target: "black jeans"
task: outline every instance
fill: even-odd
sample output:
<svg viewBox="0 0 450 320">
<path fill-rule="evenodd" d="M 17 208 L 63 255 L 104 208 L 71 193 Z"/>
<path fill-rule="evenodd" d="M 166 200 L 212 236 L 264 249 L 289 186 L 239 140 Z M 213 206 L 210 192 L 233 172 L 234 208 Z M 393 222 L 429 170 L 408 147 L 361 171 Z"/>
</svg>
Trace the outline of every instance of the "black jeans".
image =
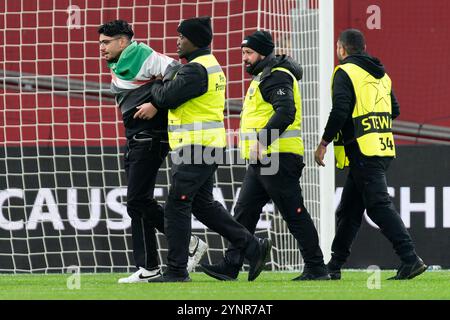
<svg viewBox="0 0 450 320">
<path fill-rule="evenodd" d="M 201 222 L 210 229 L 216 232 L 235 245 L 237 250 L 244 251 L 247 258 L 251 253 L 256 254 L 258 243 L 255 237 L 244 227 L 235 220 L 222 204 L 213 199 L 213 176 L 217 169 L 218 164 L 192 164 L 182 163 L 172 165 L 171 173 L 172 182 L 165 208 L 165 228 L 168 245 L 168 273 L 173 276 L 178 276 L 182 277 L 187 275 L 188 248 L 191 231 L 191 212 Z"/>
<path fill-rule="evenodd" d="M 158 267 L 157 241 L 156 239 L 155 228 L 164 234 L 164 211 L 154 198 L 154 190 L 158 171 L 161 165 L 168 153 L 169 147 L 168 142 L 161 142 L 161 138 L 139 134 L 128 140 L 124 157 L 125 170 L 127 178 L 127 212 L 131 218 L 133 253 L 136 267 L 143 267 L 147 269 L 153 269 Z"/>
<path fill-rule="evenodd" d="M 350 159 L 350 169 L 344 187 L 341 200 L 336 212 L 337 220 L 336 234 L 332 244 L 332 261 L 336 266 L 341 267 L 346 261 L 351 251 L 351 246 L 356 236 L 361 224 L 364 211 L 367 210 L 368 215 L 379 227 L 384 236 L 391 242 L 396 253 L 405 262 L 416 256 L 414 245 L 410 236 L 392 202 L 387 190 L 386 172 L 393 158 L 383 157 L 355 157 Z"/>
<path fill-rule="evenodd" d="M 261 174 L 262 164 L 252 164 L 248 167 L 238 199 L 235 208 L 235 219 L 244 226 L 253 234 L 263 208 L 271 198 L 287 224 L 289 230 L 297 241 L 306 266 L 308 267 L 321 266 L 324 264 L 322 252 L 320 248 L 318 234 L 309 213 L 305 207 L 299 180 L 301 176 L 304 165 L 302 157 L 294 154 L 281 153 L 279 156 L 279 169 L 272 175 Z M 243 265 L 244 258 L 236 248 L 231 244 L 226 252 L 225 259 L 227 263 L 239 268 Z"/>
</svg>

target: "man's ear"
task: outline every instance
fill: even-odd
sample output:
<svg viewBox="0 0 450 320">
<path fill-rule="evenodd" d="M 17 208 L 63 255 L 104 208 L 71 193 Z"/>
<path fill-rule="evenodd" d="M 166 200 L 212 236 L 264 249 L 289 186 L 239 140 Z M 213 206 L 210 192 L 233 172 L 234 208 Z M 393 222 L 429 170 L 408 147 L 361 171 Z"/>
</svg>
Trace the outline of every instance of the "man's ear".
<svg viewBox="0 0 450 320">
<path fill-rule="evenodd" d="M 119 39 L 120 47 L 123 49 L 127 46 L 130 40 L 126 37 L 124 36 Z"/>
<path fill-rule="evenodd" d="M 341 51 L 341 56 L 347 56 L 348 54 L 346 50 L 345 46 L 341 45 L 340 49 Z"/>
</svg>

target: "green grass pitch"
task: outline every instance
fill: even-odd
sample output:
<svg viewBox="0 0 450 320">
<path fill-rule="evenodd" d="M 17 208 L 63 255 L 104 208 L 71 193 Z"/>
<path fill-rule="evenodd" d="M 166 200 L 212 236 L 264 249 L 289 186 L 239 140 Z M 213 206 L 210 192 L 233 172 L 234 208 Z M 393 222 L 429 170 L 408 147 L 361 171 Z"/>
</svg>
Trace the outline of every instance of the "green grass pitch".
<svg viewBox="0 0 450 320">
<path fill-rule="evenodd" d="M 125 274 L 116 273 L 108 274 L 80 274 L 80 289 L 68 289 L 67 284 L 70 274 L 0 275 L 0 300 L 30 299 L 49 300 L 55 299 L 62 300 L 100 300 L 104 299 L 113 300 L 119 299 L 154 300 L 327 300 L 393 300 L 450 300 L 450 271 L 438 271 L 428 272 L 410 281 L 386 281 L 388 277 L 394 275 L 394 271 L 381 271 L 380 289 L 368 289 L 367 284 L 370 274 L 364 271 L 344 271 L 342 281 L 311 281 L 305 282 L 289 281 L 299 273 L 269 272 L 265 270 L 255 282 L 246 281 L 247 273 L 241 273 L 238 281 L 230 282 L 223 282 L 217 281 L 201 273 L 192 273 L 191 277 L 193 281 L 189 283 L 157 283 L 117 284 L 117 279 Z"/>
</svg>

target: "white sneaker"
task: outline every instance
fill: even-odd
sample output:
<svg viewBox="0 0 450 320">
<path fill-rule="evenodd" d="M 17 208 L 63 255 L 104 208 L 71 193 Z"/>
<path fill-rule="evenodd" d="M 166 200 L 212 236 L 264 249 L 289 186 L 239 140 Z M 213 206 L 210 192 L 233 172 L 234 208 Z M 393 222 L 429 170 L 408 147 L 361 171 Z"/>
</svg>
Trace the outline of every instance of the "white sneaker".
<svg viewBox="0 0 450 320">
<path fill-rule="evenodd" d="M 149 279 L 152 279 L 157 278 L 162 276 L 161 271 L 160 269 L 149 271 L 144 268 L 140 267 L 139 270 L 127 277 L 121 278 L 118 281 L 118 283 L 133 283 L 148 282 Z"/>
<path fill-rule="evenodd" d="M 206 252 L 208 248 L 208 246 L 206 242 L 202 241 L 199 237 L 195 236 L 191 236 L 191 240 L 189 246 L 189 256 L 187 268 L 188 272 L 192 272 L 194 269 L 199 263 L 202 258 Z"/>
</svg>

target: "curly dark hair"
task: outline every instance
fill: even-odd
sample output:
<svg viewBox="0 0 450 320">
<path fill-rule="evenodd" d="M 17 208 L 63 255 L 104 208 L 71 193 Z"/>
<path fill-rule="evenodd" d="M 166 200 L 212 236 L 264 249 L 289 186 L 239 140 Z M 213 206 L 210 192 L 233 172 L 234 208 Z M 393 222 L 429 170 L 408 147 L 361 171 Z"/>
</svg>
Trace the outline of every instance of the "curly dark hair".
<svg viewBox="0 0 450 320">
<path fill-rule="evenodd" d="M 98 29 L 98 33 L 101 34 L 111 37 L 119 35 L 123 35 L 127 37 L 131 40 L 134 35 L 131 25 L 129 25 L 127 21 L 121 20 L 114 20 L 101 25 Z"/>
</svg>

